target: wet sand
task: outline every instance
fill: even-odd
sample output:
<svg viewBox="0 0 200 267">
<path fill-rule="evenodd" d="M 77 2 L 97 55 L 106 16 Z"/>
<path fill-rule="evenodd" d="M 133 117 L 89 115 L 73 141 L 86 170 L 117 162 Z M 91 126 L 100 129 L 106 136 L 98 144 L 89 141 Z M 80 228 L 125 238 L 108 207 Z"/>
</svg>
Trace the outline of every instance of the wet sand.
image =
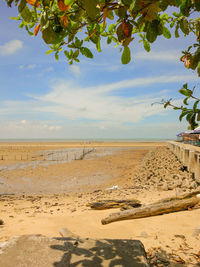
<svg viewBox="0 0 200 267">
<path fill-rule="evenodd" d="M 145 156 L 149 161 L 149 151 L 154 150 L 158 147 L 165 147 L 165 143 L 142 143 L 114 145 L 110 143 L 104 143 L 101 147 L 95 146 L 88 146 L 99 148 L 81 160 L 73 160 L 69 162 L 50 162 L 45 167 L 42 161 L 32 166 L 25 166 L 31 162 L 1 161 L 0 167 L 8 166 L 0 171 L 1 182 L 0 187 L 0 219 L 4 220 L 4 225 L 0 227 L 0 242 L 7 240 L 12 236 L 28 234 L 40 234 L 48 236 L 60 236 L 59 231 L 65 227 L 81 237 L 102 238 L 138 239 L 142 241 L 150 258 L 156 251 L 163 250 L 169 255 L 173 254 L 180 258 L 186 266 L 197 266 L 198 259 L 197 255 L 200 249 L 199 244 L 199 237 L 193 237 L 193 230 L 199 226 L 200 216 L 199 210 L 185 211 L 141 219 L 117 222 L 107 225 L 102 225 L 100 220 L 119 209 L 96 211 L 89 208 L 87 203 L 103 199 L 129 199 L 134 198 L 138 199 L 143 203 L 150 203 L 165 197 L 174 196 L 178 194 L 176 188 L 168 189 L 158 188 L 152 183 L 147 184 L 142 181 L 142 177 L 150 175 L 147 171 L 141 175 L 141 168 L 152 169 L 156 167 L 144 163 Z M 118 189 L 114 190 L 105 189 L 118 184 Z M 135 178 L 141 179 L 140 184 L 136 183 Z M 179 187 L 180 192 L 185 191 L 184 187 Z M 15 193 L 15 195 L 3 195 L 6 193 Z M 59 143 L 55 149 L 62 148 Z M 31 144 L 35 149 L 38 144 Z M 18 164 L 24 164 L 21 169 Z M 46 144 L 48 148 L 53 144 Z M 81 144 L 72 144 L 77 147 Z M 162 172 L 156 174 L 160 176 Z M 183 174 L 187 180 L 187 175 Z"/>
</svg>

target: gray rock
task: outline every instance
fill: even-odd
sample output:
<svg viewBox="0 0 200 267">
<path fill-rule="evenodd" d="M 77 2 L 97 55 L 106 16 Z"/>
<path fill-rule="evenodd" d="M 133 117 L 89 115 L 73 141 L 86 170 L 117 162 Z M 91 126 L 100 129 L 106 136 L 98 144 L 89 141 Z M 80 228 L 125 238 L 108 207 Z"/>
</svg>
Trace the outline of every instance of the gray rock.
<svg viewBox="0 0 200 267">
<path fill-rule="evenodd" d="M 79 236 L 73 233 L 68 229 L 66 228 L 62 228 L 62 230 L 61 228 L 59 232 L 62 237 L 65 237 L 78 239 L 79 237 Z"/>
<path fill-rule="evenodd" d="M 147 238 L 148 236 L 147 232 L 143 231 L 140 233 L 140 237 Z"/>
<path fill-rule="evenodd" d="M 135 266 L 140 267 L 148 267 L 150 266 L 147 259 L 143 244 L 138 240 L 102 239 L 103 240 L 84 239 L 80 242 L 71 238 L 50 238 L 38 235 L 39 236 L 21 236 L 14 239 L 13 238 L 0 247 L 0 266 L 5 267 L 46 267 L 55 266 L 59 267 L 76 266 L 94 267 L 101 266 L 118 266 L 131 267 Z"/>
</svg>

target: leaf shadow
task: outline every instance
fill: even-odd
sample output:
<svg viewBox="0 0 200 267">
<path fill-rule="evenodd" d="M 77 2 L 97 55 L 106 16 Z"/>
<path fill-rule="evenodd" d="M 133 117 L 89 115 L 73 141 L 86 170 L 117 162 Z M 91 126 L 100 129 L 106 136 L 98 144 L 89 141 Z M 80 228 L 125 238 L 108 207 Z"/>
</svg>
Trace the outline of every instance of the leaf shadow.
<svg viewBox="0 0 200 267">
<path fill-rule="evenodd" d="M 55 238 L 58 240 L 64 240 L 63 245 L 51 245 L 51 249 L 59 250 L 63 252 L 62 259 L 58 262 L 54 262 L 53 267 L 64 267 L 68 266 L 73 267 L 79 266 L 88 267 L 102 267 L 107 266 L 112 267 L 116 266 L 135 267 L 147 267 L 149 266 L 143 244 L 139 240 L 117 239 L 91 240 L 93 239 L 77 240 L 70 238 Z"/>
</svg>

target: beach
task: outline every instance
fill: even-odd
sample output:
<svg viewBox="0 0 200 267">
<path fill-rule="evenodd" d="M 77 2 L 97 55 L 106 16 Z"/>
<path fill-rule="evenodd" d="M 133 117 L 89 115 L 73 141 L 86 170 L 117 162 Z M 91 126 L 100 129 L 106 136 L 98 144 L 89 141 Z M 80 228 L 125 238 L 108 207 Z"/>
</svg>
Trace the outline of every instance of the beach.
<svg viewBox="0 0 200 267">
<path fill-rule="evenodd" d="M 189 173 L 180 170 L 181 165 L 175 157 L 167 149 L 165 142 L 115 142 L 63 143 L 0 143 L 0 155 L 5 155 L 5 159 L 0 161 L 0 219 L 4 220 L 4 225 L 0 226 L 0 242 L 4 242 L 13 236 L 39 234 L 50 237 L 59 237 L 61 229 L 66 228 L 82 238 L 89 238 L 100 239 L 104 238 L 121 239 L 134 239 L 141 240 L 150 259 L 156 262 L 158 255 L 164 253 L 183 266 L 195 266 L 199 261 L 198 254 L 200 249 L 198 236 L 193 236 L 194 230 L 199 227 L 200 215 L 199 210 L 184 211 L 134 220 L 121 221 L 105 225 L 101 225 L 101 220 L 120 209 L 94 210 L 89 207 L 89 203 L 107 199 L 121 200 L 136 199 L 140 200 L 143 205 L 155 202 L 166 197 L 172 197 L 199 189 L 192 184 L 192 178 Z"/>
</svg>

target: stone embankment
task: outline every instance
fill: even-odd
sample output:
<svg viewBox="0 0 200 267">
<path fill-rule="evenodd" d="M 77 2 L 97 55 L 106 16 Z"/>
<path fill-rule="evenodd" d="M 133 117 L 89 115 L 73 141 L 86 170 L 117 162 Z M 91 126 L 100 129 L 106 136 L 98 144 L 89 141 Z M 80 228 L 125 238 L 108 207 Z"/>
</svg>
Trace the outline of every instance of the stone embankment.
<svg viewBox="0 0 200 267">
<path fill-rule="evenodd" d="M 200 189 L 200 183 L 195 179 L 193 174 L 189 173 L 186 169 L 173 153 L 166 147 L 160 147 L 151 151 L 145 156 L 141 165 L 134 175 L 133 180 L 134 178 L 134 183 L 138 188 L 150 190 L 149 189 L 155 190 L 155 189 L 164 191 L 176 189 L 183 192 L 188 191 L 196 190 Z"/>
</svg>

